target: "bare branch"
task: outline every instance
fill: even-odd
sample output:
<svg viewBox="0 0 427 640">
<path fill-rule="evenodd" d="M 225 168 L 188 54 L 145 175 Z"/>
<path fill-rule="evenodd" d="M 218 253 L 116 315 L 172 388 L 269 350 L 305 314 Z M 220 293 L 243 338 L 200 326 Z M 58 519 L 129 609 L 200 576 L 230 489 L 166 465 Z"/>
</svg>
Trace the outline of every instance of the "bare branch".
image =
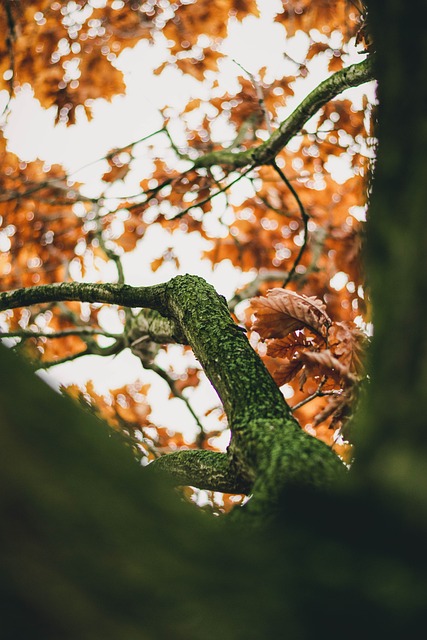
<svg viewBox="0 0 427 640">
<path fill-rule="evenodd" d="M 270 117 L 264 101 L 264 94 L 262 88 L 260 84 L 256 79 L 254 75 L 245 68 L 237 61 L 233 59 L 233 61 L 250 79 L 255 89 L 257 95 L 259 106 L 262 111 L 267 129 L 270 136 L 272 133 L 272 127 Z"/>
<path fill-rule="evenodd" d="M 291 411 L 294 412 L 314 399 L 320 397 L 331 396 L 338 396 L 342 394 L 342 391 L 340 390 L 322 391 L 321 389 L 317 389 L 314 393 L 308 396 L 292 407 L 291 406 Z"/>
<path fill-rule="evenodd" d="M 253 167 L 251 166 L 244 171 L 238 175 L 238 177 L 227 184 L 223 187 L 219 189 L 205 198 L 192 204 L 169 219 L 174 220 L 178 219 L 182 217 L 192 209 L 203 205 L 210 201 L 217 196 L 225 192 L 238 182 L 244 177 L 251 171 Z"/>
<path fill-rule="evenodd" d="M 282 286 L 284 289 L 292 279 L 298 265 L 307 246 L 308 236 L 308 225 L 309 217 L 301 201 L 297 192 L 284 173 L 277 164 L 276 160 L 273 160 L 271 165 L 281 178 L 293 195 L 298 205 L 303 223 L 304 235 L 304 239 L 296 258 L 295 259 L 293 265 L 288 274 Z"/>
<path fill-rule="evenodd" d="M 255 278 L 233 296 L 228 302 L 229 311 L 234 311 L 235 307 L 244 300 L 254 297 L 258 294 L 259 288 L 262 283 L 268 281 L 279 281 L 288 276 L 288 272 L 271 270 L 273 271 L 269 271 L 259 272 Z"/>
<path fill-rule="evenodd" d="M 143 363 L 144 368 L 153 371 L 167 383 L 173 396 L 178 399 L 184 402 L 188 410 L 191 414 L 199 428 L 199 433 L 196 440 L 197 447 L 201 447 L 206 437 L 206 433 L 202 424 L 199 418 L 193 409 L 188 399 L 177 389 L 176 384 L 169 374 L 156 364 L 154 363 Z"/>
</svg>

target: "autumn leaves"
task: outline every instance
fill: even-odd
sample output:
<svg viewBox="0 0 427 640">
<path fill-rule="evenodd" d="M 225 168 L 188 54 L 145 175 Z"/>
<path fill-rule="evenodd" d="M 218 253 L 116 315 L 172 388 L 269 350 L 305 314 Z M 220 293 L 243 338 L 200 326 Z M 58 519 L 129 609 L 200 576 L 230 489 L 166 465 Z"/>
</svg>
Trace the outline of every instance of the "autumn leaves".
<svg viewBox="0 0 427 640">
<path fill-rule="evenodd" d="M 299 393 L 305 392 L 305 396 L 293 407 L 296 411 L 317 398 L 323 398 L 315 416 L 302 414 L 302 423 L 308 424 L 311 430 L 326 421 L 326 438 L 333 443 L 340 437 L 341 431 L 357 397 L 358 385 L 364 376 L 362 360 L 368 337 L 351 321 L 333 322 L 327 313 L 325 304 L 315 296 L 308 296 L 284 289 L 273 288 L 265 296 L 252 299 L 251 306 L 255 318 L 252 327 L 267 343 L 266 363 L 279 387 L 288 383 Z M 340 452 L 351 455 L 351 449 L 346 447 Z"/>
</svg>

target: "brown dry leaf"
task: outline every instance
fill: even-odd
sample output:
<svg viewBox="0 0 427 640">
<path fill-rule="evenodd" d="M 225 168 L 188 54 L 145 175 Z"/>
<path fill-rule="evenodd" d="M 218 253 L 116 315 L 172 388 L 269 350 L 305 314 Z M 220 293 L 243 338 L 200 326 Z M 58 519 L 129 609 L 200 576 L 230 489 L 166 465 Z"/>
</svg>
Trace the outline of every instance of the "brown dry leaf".
<svg viewBox="0 0 427 640">
<path fill-rule="evenodd" d="M 314 352 L 306 351 L 300 354 L 300 360 L 304 363 L 306 368 L 311 375 L 326 375 L 331 378 L 339 381 L 343 380 L 349 382 L 354 382 L 355 378 L 350 372 L 349 368 L 332 355 L 331 351 L 328 349 L 320 352 Z"/>
<path fill-rule="evenodd" d="M 342 443 L 337 443 L 333 445 L 332 449 L 346 464 L 350 464 L 354 458 L 354 449 L 353 445 L 347 442 Z"/>
<path fill-rule="evenodd" d="M 341 428 L 351 412 L 355 399 L 353 391 L 351 388 L 347 388 L 339 395 L 330 396 L 324 408 L 318 413 L 312 424 L 316 427 L 327 419 L 332 418 L 329 424 L 329 428 L 335 430 Z"/>
<path fill-rule="evenodd" d="M 236 18 L 239 20 L 241 20 L 247 16 L 247 14 L 251 14 L 258 17 L 260 15 L 259 12 L 256 0 L 232 0 L 232 5 L 231 14 L 235 14 Z"/>
<path fill-rule="evenodd" d="M 363 374 L 364 366 L 364 360 L 368 339 L 366 335 L 352 322 L 344 321 L 340 322 L 334 322 L 330 329 L 329 335 L 331 350 L 336 357 L 344 364 L 348 367 L 351 372 L 359 376 Z"/>
<path fill-rule="evenodd" d="M 118 180 L 124 180 L 130 169 L 130 163 L 133 157 L 123 152 L 117 152 L 119 153 L 109 154 L 107 160 L 109 167 L 102 177 L 102 180 L 105 182 L 112 183 Z M 125 160 L 121 159 L 125 157 Z"/>
<path fill-rule="evenodd" d="M 153 272 L 157 271 L 163 264 L 173 262 L 176 268 L 179 269 L 180 265 L 179 259 L 177 257 L 174 252 L 173 247 L 169 247 L 160 257 L 151 262 L 151 268 Z"/>
<path fill-rule="evenodd" d="M 185 389 L 189 387 L 197 387 L 200 381 L 199 375 L 200 373 L 199 369 L 193 368 L 189 368 L 186 373 L 186 377 L 182 379 L 178 379 L 174 381 L 175 386 L 178 392 L 182 392 Z"/>
<path fill-rule="evenodd" d="M 292 360 L 288 360 L 280 364 L 273 372 L 273 378 L 279 387 L 295 378 L 298 373 L 304 365 L 298 356 Z"/>
<path fill-rule="evenodd" d="M 292 358 L 296 352 L 300 352 L 302 350 L 313 348 L 313 341 L 300 334 L 292 333 L 283 338 L 269 340 L 267 347 L 267 355 L 276 358 Z"/>
<path fill-rule="evenodd" d="M 338 395 L 334 395 L 328 398 L 326 404 L 322 410 L 317 414 L 313 422 L 314 427 L 318 425 L 332 416 L 337 410 L 341 405 L 343 401 L 342 394 Z"/>
<path fill-rule="evenodd" d="M 342 57 L 334 54 L 331 58 L 328 65 L 328 70 L 333 73 L 338 71 L 342 69 L 344 65 Z"/>
<path fill-rule="evenodd" d="M 356 33 L 358 29 L 360 21 L 360 17 L 359 13 L 351 3 L 344 0 L 317 0 L 314 2 L 311 0 L 292 0 L 282 3 L 287 6 L 283 8 L 283 12 L 276 16 L 276 21 L 285 25 L 288 37 L 293 36 L 297 30 L 301 30 L 307 33 L 312 29 L 317 29 L 324 33 L 328 34 L 335 30 L 339 30 L 349 36 Z"/>
<path fill-rule="evenodd" d="M 251 305 L 256 317 L 252 329 L 256 331 L 264 338 L 278 338 L 286 336 L 289 332 L 307 327 L 320 336 L 325 337 L 328 329 L 332 322 L 326 312 L 324 303 L 314 296 L 309 297 L 292 291 L 277 288 L 269 290 L 266 297 L 252 298 Z"/>
<path fill-rule="evenodd" d="M 330 48 L 329 44 L 325 43 L 318 42 L 314 42 L 310 47 L 307 54 L 306 59 L 309 60 L 313 58 L 314 56 L 329 50 Z"/>
</svg>

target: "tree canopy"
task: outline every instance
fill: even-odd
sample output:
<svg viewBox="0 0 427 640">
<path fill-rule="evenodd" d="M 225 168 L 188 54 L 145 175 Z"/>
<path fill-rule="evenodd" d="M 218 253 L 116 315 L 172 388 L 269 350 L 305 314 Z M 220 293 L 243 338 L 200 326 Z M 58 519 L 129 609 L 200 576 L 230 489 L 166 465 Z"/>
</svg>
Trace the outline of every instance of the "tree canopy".
<svg viewBox="0 0 427 640">
<path fill-rule="evenodd" d="M 54 468 L 51 474 L 65 497 L 57 514 L 45 493 L 50 478 L 38 472 L 40 460 L 56 458 L 49 445 L 63 449 L 74 432 L 90 466 L 94 456 L 89 432 L 76 430 L 75 410 L 68 406 L 70 436 L 51 428 L 52 420 L 31 435 L 29 415 L 5 395 L 5 425 L 10 451 L 17 455 L 21 433 L 26 452 L 39 433 L 40 458 L 25 453 L 27 483 L 14 473 L 12 457 L 2 470 L 23 507 L 29 531 L 15 516 L 10 520 L 25 539 L 36 526 L 37 547 L 50 539 L 33 507 L 41 506 L 59 537 L 54 557 L 82 602 L 113 603 L 115 628 L 133 638 L 144 627 L 149 637 L 218 637 L 262 637 L 273 633 L 281 618 L 288 632 L 306 638 L 334 613 L 342 623 L 350 598 L 353 617 L 362 612 L 373 626 L 391 631 L 415 629 L 425 603 L 422 540 L 425 530 L 425 485 L 424 416 L 426 368 L 422 355 L 425 341 L 419 304 L 426 286 L 420 271 L 424 253 L 422 154 L 425 125 L 423 83 L 408 81 L 414 60 L 423 60 L 425 26 L 412 16 L 408 24 L 403 3 L 394 2 L 385 21 L 380 4 L 348 1 L 276 2 L 273 19 L 283 38 L 280 53 L 290 71 L 280 75 L 268 68 L 246 69 L 238 60 L 235 87 L 223 89 L 224 43 L 233 24 L 258 19 L 264 8 L 254 2 L 134 3 L 127 2 L 5 3 L 2 16 L 7 34 L 1 55 L 7 92 L 4 127 L 1 270 L 4 331 L 39 369 L 92 354 L 107 357 L 128 349 L 168 384 L 172 395 L 186 403 L 196 425 L 193 439 L 151 422 L 147 387 L 141 382 L 100 395 L 92 384 L 67 390 L 115 429 L 120 443 L 103 444 L 99 425 L 92 429 L 104 464 L 127 444 L 148 469 L 122 461 L 116 481 L 109 471 L 89 474 L 77 465 L 78 454 L 70 450 L 70 475 Z M 96 193 L 74 181 L 64 168 L 20 160 L 7 147 L 7 119 L 18 89 L 29 83 L 42 106 L 53 109 L 58 126 L 78 126 L 79 120 L 90 117 L 98 97 L 110 99 L 125 88 L 115 58 L 125 47 L 136 46 L 143 38 L 168 53 L 156 71 L 194 77 L 194 95 L 179 113 L 165 104 L 158 130 L 107 154 L 101 163 L 103 187 Z M 170 558 L 171 582 L 165 592 L 172 613 L 152 632 L 132 604 L 124 606 L 111 585 L 100 591 L 95 576 L 104 554 L 94 555 L 87 584 L 63 552 L 67 536 L 58 523 L 59 515 L 84 502 L 86 489 L 106 475 L 106 485 L 130 490 L 140 475 L 146 491 L 134 500 L 146 516 L 139 520 L 132 505 L 123 508 L 122 517 L 135 531 L 158 526 L 164 516 L 175 528 L 172 539 L 184 551 L 179 563 Z M 180 275 L 157 284 L 126 284 L 125 255 L 142 249 L 155 224 L 171 236 L 170 247 L 151 264 L 152 271 L 173 264 L 180 269 L 176 240 L 180 231 L 211 243 L 204 255 L 214 266 L 228 259 L 242 274 L 241 286 L 228 301 L 198 275 Z M 252 494 L 247 504 L 219 522 L 182 510 L 167 491 L 161 497 L 156 470 L 174 483 L 210 491 L 210 510 L 225 512 Z M 227 615 L 210 630 L 199 623 L 209 607 L 195 585 L 207 585 L 216 561 L 224 572 L 212 579 L 211 604 L 226 583 L 245 615 Z M 54 629 L 64 629 L 53 597 L 28 598 L 22 565 L 5 564 L 14 582 L 11 610 L 22 601 Z M 379 144 L 368 227 L 368 289 L 361 259 L 365 233 L 364 220 L 373 160 L 375 108 L 363 95 L 363 84 L 377 77 L 379 81 Z M 122 591 L 136 597 L 151 589 L 153 619 L 161 615 L 155 592 L 164 581 L 140 550 L 133 567 L 144 567 L 143 578 L 121 573 Z M 190 402 L 205 372 L 223 403 L 199 416 Z M 89 528 L 89 537 L 100 526 L 107 526 L 106 546 L 116 530 L 108 513 L 124 501 L 114 497 L 102 503 Z M 190 346 L 198 360 L 177 373 L 162 356 L 174 344 L 181 344 L 183 362 Z M 123 330 L 113 333 L 104 327 L 101 311 L 104 304 L 115 305 Z M 37 385 L 41 405 L 32 397 L 34 416 L 46 415 L 46 405 L 65 402 Z M 203 543 L 215 545 L 219 531 L 226 532 L 226 542 L 202 571 Z M 152 164 L 139 178 L 140 192 L 127 191 L 142 151 Z M 87 631 L 102 618 L 80 605 L 76 624 Z M 120 530 L 116 562 L 127 562 L 126 544 L 135 550 L 137 543 Z M 27 374 L 7 357 L 13 376 L 4 383 L 22 388 Z M 52 573 L 47 559 L 33 566 L 28 585 Z M 375 329 L 368 379 L 363 360 L 373 318 Z M 181 581 L 198 612 L 189 611 L 173 590 Z M 301 99 L 291 100 L 315 70 L 323 73 Z M 166 547 L 147 530 L 147 548 L 164 555 Z M 102 282 L 106 263 L 116 265 L 116 283 Z M 264 526 L 264 534 L 242 535 L 242 524 Z M 217 445 L 226 427 L 232 439 L 226 451 Z M 67 485 L 75 470 L 83 475 L 81 486 Z M 153 141 L 160 136 L 167 141 L 160 157 Z M 364 616 L 354 622 L 355 636 L 363 629 Z M 243 585 L 247 568 L 251 577 L 251 594 Z M 303 613 L 306 606 L 315 613 L 313 625 Z M 399 43 L 389 57 L 388 37 Z M 264 597 L 254 578 L 270 587 Z M 218 426 L 209 428 L 206 419 L 214 414 Z M 84 280 L 95 272 L 99 276 L 96 284 Z M 199 566 L 191 578 L 181 571 Z M 86 535 L 81 548 L 93 549 Z M 291 55 L 299 37 L 298 58 Z M 363 407 L 353 415 L 361 394 Z M 360 440 L 354 459 L 353 439 Z M 89 491 L 87 506 L 97 500 Z M 197 501 L 195 489 L 184 490 Z M 403 229 L 401 211 L 408 211 Z M 257 601 L 260 610 L 247 611 Z"/>
</svg>

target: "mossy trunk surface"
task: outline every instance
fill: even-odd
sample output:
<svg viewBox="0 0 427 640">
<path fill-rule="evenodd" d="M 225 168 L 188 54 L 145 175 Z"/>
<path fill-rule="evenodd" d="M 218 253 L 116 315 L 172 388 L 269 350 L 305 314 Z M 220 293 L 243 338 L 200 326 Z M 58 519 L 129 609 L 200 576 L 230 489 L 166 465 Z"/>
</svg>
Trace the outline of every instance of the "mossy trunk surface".
<svg viewBox="0 0 427 640">
<path fill-rule="evenodd" d="M 250 345 L 244 331 L 233 322 L 225 300 L 207 283 L 198 276 L 177 276 L 166 284 L 161 312 L 172 318 L 184 335 L 220 397 L 227 415 L 232 436 L 227 455 L 230 466 L 229 475 L 234 476 L 236 487 L 250 486 L 254 495 L 248 511 L 271 514 L 282 488 L 288 483 L 324 487 L 345 470 L 343 465 L 326 445 L 303 432 L 291 412 L 280 391 L 256 353 Z M 203 474 L 206 482 L 224 468 L 224 455 L 203 456 Z M 202 460 L 198 452 L 190 451 L 180 453 L 179 465 L 187 458 L 188 468 Z M 173 474 L 177 457 L 165 456 L 159 466 Z M 200 486 L 195 479 L 188 483 Z M 214 481 L 208 484 L 214 489 Z"/>
</svg>

